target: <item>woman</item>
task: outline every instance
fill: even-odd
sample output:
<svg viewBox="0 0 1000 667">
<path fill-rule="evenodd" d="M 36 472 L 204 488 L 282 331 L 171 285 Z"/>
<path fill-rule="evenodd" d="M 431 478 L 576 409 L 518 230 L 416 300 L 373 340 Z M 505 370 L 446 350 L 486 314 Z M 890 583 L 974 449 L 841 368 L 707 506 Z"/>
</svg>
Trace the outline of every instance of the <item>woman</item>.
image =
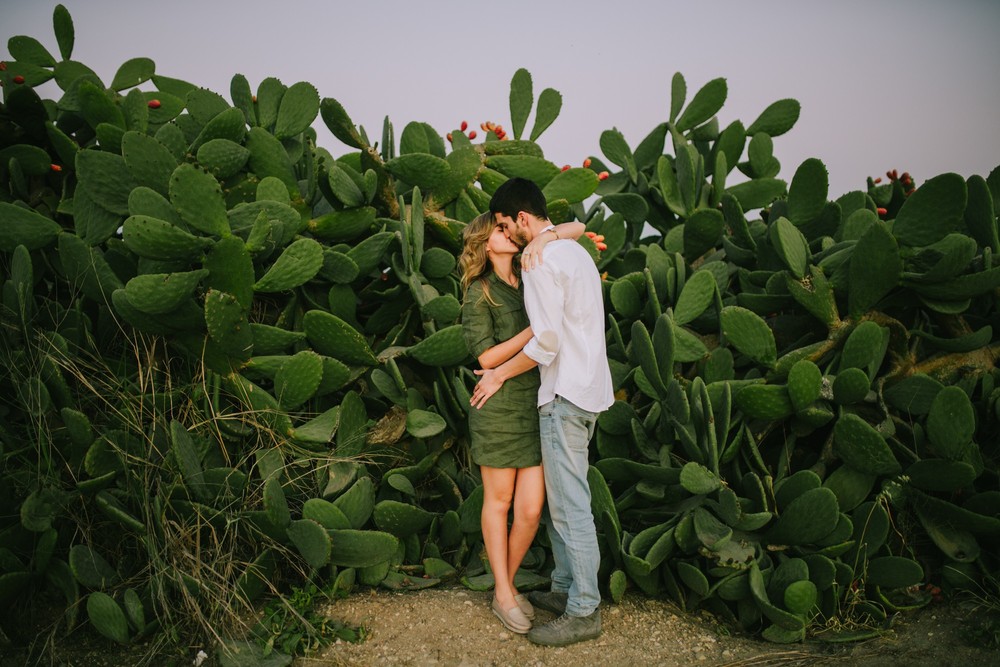
<svg viewBox="0 0 1000 667">
<path fill-rule="evenodd" d="M 480 467 L 484 493 L 481 522 L 485 548 L 495 580 L 492 610 L 510 631 L 521 634 L 527 633 L 535 614 L 532 606 L 513 584 L 514 577 L 537 531 L 544 502 L 544 480 L 542 471 L 537 400 L 539 377 L 537 368 L 511 379 L 479 409 L 470 410 L 469 419 L 472 459 Z M 510 240 L 505 229 L 486 212 L 469 223 L 463 232 L 464 246 L 459 261 L 465 295 L 462 312 L 463 330 L 468 347 L 483 369 L 494 368 L 519 352 L 532 336 L 524 306 L 519 267 L 514 258 L 522 250 Z M 545 243 L 558 239 L 577 239 L 585 229 L 582 223 L 571 221 L 540 235 L 525 249 L 538 258 Z M 508 534 L 508 513 L 513 503 L 514 519 Z"/>
</svg>

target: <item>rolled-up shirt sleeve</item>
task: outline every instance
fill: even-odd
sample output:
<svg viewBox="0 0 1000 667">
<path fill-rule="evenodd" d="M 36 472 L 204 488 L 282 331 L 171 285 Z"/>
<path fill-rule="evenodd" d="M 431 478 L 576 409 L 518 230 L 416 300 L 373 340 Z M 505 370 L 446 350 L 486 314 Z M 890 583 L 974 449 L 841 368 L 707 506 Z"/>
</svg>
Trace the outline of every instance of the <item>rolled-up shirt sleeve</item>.
<svg viewBox="0 0 1000 667">
<path fill-rule="evenodd" d="M 524 274 L 525 290 L 525 306 L 534 335 L 522 349 L 527 356 L 542 366 L 549 366 L 555 358 L 560 348 L 563 339 L 564 313 L 564 287 L 549 264 L 544 264 Z"/>
<path fill-rule="evenodd" d="M 462 308 L 462 329 L 466 345 L 471 354 L 477 359 L 488 349 L 497 344 L 492 318 L 481 286 L 475 281 L 467 291 Z"/>
</svg>

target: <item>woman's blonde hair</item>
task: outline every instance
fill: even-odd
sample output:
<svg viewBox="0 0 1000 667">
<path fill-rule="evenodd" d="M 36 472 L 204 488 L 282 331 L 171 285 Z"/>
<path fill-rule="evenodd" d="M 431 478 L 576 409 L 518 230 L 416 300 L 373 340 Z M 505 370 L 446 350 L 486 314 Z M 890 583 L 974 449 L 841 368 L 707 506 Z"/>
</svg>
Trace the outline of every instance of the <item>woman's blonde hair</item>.
<svg viewBox="0 0 1000 667">
<path fill-rule="evenodd" d="M 487 212 L 481 214 L 467 224 L 463 231 L 463 248 L 458 260 L 461 273 L 461 283 L 463 292 L 467 292 L 468 288 L 474 281 L 478 280 L 482 283 L 484 298 L 492 305 L 497 306 L 491 297 L 487 278 L 493 269 L 487 253 L 487 243 L 496 225 L 495 219 L 491 213 Z"/>
</svg>

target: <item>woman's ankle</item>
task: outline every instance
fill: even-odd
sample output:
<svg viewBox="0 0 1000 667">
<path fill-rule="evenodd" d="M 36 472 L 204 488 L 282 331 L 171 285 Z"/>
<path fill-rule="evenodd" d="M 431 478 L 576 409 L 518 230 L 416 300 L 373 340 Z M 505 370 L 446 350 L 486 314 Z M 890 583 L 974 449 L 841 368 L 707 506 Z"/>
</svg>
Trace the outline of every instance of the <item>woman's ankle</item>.
<svg viewBox="0 0 1000 667">
<path fill-rule="evenodd" d="M 507 607 L 512 606 L 515 602 L 514 597 L 517 593 L 512 591 L 508 588 L 494 588 L 494 596 L 501 605 Z"/>
</svg>

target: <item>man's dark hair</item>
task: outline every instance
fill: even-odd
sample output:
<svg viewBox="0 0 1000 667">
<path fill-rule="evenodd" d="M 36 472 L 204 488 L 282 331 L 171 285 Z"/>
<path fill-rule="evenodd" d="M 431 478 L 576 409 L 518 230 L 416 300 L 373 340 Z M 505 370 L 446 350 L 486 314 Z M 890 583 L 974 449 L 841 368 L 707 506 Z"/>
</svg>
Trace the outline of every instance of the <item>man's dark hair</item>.
<svg viewBox="0 0 1000 667">
<path fill-rule="evenodd" d="M 541 220 L 548 220 L 547 206 L 545 198 L 540 188 L 534 182 L 518 176 L 507 180 L 496 189 L 490 201 L 490 212 L 492 216 L 498 213 L 515 219 L 521 210 Z"/>
</svg>

